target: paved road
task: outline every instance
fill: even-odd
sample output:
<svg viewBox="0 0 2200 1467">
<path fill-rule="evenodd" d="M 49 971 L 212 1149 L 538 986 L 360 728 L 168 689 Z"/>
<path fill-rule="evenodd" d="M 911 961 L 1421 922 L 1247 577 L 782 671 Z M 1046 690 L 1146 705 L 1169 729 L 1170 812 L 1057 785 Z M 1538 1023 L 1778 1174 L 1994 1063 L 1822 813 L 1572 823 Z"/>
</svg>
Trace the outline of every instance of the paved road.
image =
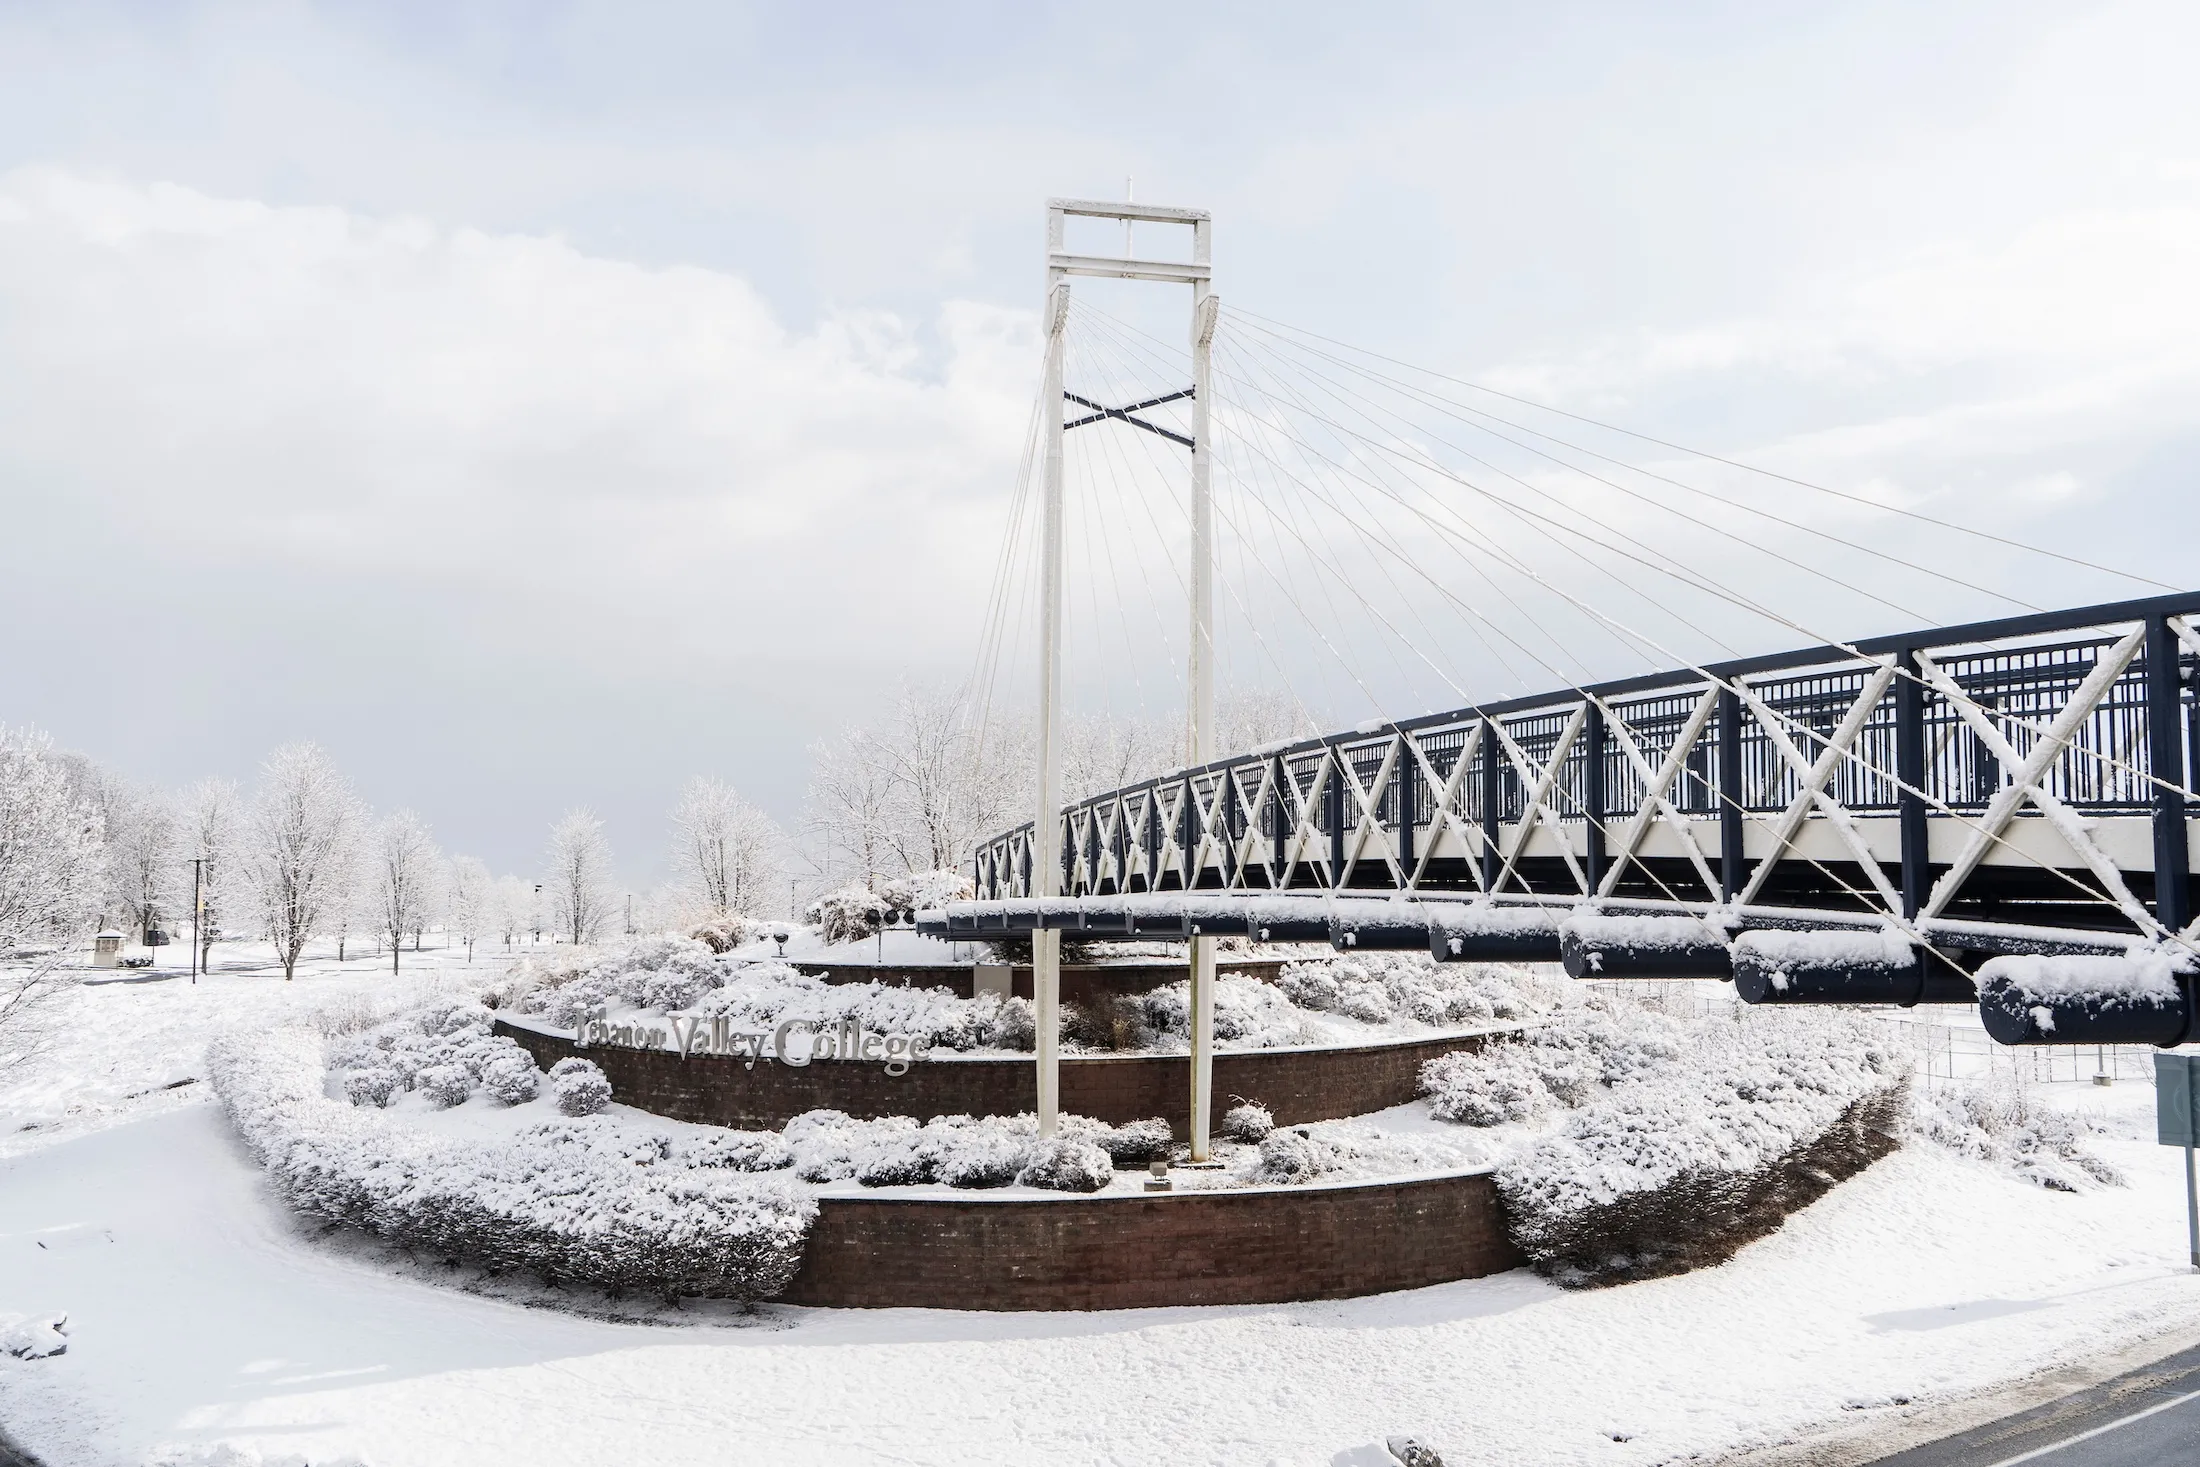
<svg viewBox="0 0 2200 1467">
<path fill-rule="evenodd" d="M 2070 1396 L 1937 1441 L 1876 1460 L 1871 1467 L 2011 1467 L 2020 1462 L 2046 1467 L 2200 1467 L 2200 1348 L 2193 1348 Z"/>
</svg>

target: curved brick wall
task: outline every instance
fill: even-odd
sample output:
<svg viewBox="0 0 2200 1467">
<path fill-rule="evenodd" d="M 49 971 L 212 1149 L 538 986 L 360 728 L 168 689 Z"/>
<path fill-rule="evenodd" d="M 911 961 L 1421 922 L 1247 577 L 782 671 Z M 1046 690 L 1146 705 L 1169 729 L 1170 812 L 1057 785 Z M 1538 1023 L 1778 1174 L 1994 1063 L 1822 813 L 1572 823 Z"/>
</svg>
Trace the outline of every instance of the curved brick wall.
<svg viewBox="0 0 2200 1467">
<path fill-rule="evenodd" d="M 1030 1057 L 940 1057 L 918 1061 L 903 1076 L 887 1076 L 881 1064 L 824 1060 L 793 1068 L 765 1060 L 746 1070 L 739 1059 L 604 1046 L 577 1049 L 569 1038 L 499 1018 L 495 1029 L 526 1047 L 543 1068 L 578 1052 L 603 1067 L 620 1102 L 675 1119 L 747 1129 L 775 1129 L 810 1109 L 836 1109 L 858 1117 L 1023 1114 L 1036 1108 L 1035 1066 Z M 1347 1048 L 1228 1051 L 1215 1055 L 1212 1081 L 1217 1115 L 1240 1098 L 1266 1105 L 1280 1125 L 1343 1118 L 1410 1102 L 1418 1096 L 1421 1065 L 1443 1054 L 1480 1048 L 1489 1035 L 1477 1032 Z M 1062 1110 L 1115 1124 L 1157 1116 L 1168 1119 L 1181 1136 L 1189 1124 L 1189 1066 L 1187 1056 L 1064 1056 L 1061 1063 Z"/>
<path fill-rule="evenodd" d="M 1414 1288 L 1506 1271 L 1524 1262 L 1509 1240 L 1496 1187 L 1487 1172 L 1390 1183 L 1087 1198 L 823 1198 L 800 1270 L 783 1302 L 834 1307 L 917 1307 L 992 1310 L 1083 1310 L 1279 1302 L 1342 1298 Z"/>
</svg>

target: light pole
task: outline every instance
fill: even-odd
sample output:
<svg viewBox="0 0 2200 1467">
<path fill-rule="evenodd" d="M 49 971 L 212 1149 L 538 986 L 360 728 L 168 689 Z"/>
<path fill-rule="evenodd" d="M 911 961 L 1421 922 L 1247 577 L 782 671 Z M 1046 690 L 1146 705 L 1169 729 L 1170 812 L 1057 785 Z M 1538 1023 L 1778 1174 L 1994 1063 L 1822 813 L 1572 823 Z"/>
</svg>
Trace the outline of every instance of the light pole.
<svg viewBox="0 0 2200 1467">
<path fill-rule="evenodd" d="M 192 909 L 192 951 L 190 967 L 190 981 L 194 986 L 200 973 L 204 970 L 203 953 L 203 937 L 205 870 L 212 863 L 209 857 L 194 857 L 192 861 L 194 872 L 194 889 Z"/>
<path fill-rule="evenodd" d="M 533 892 L 536 900 L 533 904 L 532 913 L 534 926 L 533 931 L 534 944 L 539 945 L 540 940 L 541 924 L 540 897 L 543 887 L 540 882 L 533 885 Z"/>
</svg>

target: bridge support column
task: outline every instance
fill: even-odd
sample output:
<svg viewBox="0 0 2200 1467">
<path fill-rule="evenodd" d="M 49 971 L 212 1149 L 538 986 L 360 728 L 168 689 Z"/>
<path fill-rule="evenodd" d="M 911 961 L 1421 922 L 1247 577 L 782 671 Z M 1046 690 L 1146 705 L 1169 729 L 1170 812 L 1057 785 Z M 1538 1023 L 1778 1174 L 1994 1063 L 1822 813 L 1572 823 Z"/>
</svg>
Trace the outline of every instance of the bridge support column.
<svg viewBox="0 0 2200 1467">
<path fill-rule="evenodd" d="M 1064 271 L 1052 263 L 1064 245 L 1064 217 L 1051 208 L 1048 217 L 1049 271 L 1046 303 L 1045 428 L 1043 479 L 1038 773 L 1029 890 L 1040 899 L 1061 894 L 1063 840 L 1060 801 L 1063 572 L 1064 349 L 1070 287 Z M 1059 1125 L 1059 1019 L 1060 933 L 1043 927 L 1032 934 L 1033 959 L 1037 1122 L 1041 1137 L 1053 1137 Z"/>
<path fill-rule="evenodd" d="M 1926 775 L 1925 690 L 1913 650 L 1900 653 L 1896 684 L 1896 775 L 1901 787 L 1897 794 L 1898 826 L 1900 844 L 1902 909 L 1905 919 L 1915 919 L 1930 891 L 1930 863 L 1927 806 L 1923 793 Z"/>
<path fill-rule="evenodd" d="M 1744 840 L 1744 784 L 1742 772 L 1742 703 L 1733 688 L 1721 688 L 1717 703 L 1718 775 L 1716 801 L 1720 825 L 1722 901 L 1736 901 L 1747 879 Z"/>
<path fill-rule="evenodd" d="M 2153 823 L 2155 918 L 2172 932 L 2180 931 L 2192 920 L 2185 790 L 2187 779 L 2182 721 L 2179 641 L 2166 616 L 2157 614 L 2146 620 L 2146 699 L 2150 773 L 2161 782 L 2153 788 Z"/>
<path fill-rule="evenodd" d="M 1584 782 L 1585 857 L 1584 870 L 1588 888 L 1587 895 L 1594 895 L 1600 890 L 1606 862 L 1606 844 L 1603 824 L 1606 808 L 1605 767 L 1608 736 L 1603 710 L 1592 702 L 1586 712 L 1582 736 L 1585 749 Z"/>
<path fill-rule="evenodd" d="M 1500 808 L 1502 750 L 1494 720 L 1484 717 L 1480 742 L 1481 767 L 1480 772 L 1483 840 L 1482 867 L 1484 891 L 1494 892 L 1503 865 L 1499 849 L 1502 829 Z"/>
</svg>

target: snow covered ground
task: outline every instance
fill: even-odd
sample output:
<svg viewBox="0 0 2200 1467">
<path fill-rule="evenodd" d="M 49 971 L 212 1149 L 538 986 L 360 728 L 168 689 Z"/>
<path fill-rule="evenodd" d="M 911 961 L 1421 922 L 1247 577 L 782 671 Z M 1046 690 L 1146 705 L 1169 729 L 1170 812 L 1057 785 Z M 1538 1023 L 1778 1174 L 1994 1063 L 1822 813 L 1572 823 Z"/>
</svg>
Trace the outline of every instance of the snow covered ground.
<svg viewBox="0 0 2200 1467">
<path fill-rule="evenodd" d="M 39 1361 L 0 1360 L 0 1424 L 51 1463 L 358 1461 L 377 1467 L 450 1463 L 1377 1463 L 1383 1435 L 1412 1432 L 1454 1462 L 1644 1464 L 1768 1443 L 1918 1401 L 1962 1394 L 2183 1328 L 2200 1312 L 2200 1279 L 2185 1271 L 2180 1156 L 2152 1143 L 2151 1090 L 2143 1084 L 2043 1086 L 2055 1104 L 2091 1108 L 2113 1131 L 2093 1143 L 2131 1185 L 2058 1194 L 1920 1142 L 1880 1163 L 1720 1269 L 1589 1293 L 1562 1291 L 1524 1272 L 1380 1298 L 1325 1304 L 1070 1316 L 767 1309 L 750 1321 L 701 1310 L 635 1323 L 585 1318 L 464 1292 L 299 1233 L 198 1085 L 129 1098 L 194 1062 L 205 1037 L 325 1003 L 379 1006 L 465 980 L 424 953 L 417 980 L 319 962 L 286 991 L 278 974 L 220 974 L 196 995 L 176 984 L 112 985 L 74 995 L 67 1081 L 50 1072 L 0 1083 L 10 1157 L 0 1163 L 0 1319 L 67 1312 L 69 1352 Z M 13 1128 L 26 1111 L 52 1117 L 28 1133 Z"/>
</svg>

